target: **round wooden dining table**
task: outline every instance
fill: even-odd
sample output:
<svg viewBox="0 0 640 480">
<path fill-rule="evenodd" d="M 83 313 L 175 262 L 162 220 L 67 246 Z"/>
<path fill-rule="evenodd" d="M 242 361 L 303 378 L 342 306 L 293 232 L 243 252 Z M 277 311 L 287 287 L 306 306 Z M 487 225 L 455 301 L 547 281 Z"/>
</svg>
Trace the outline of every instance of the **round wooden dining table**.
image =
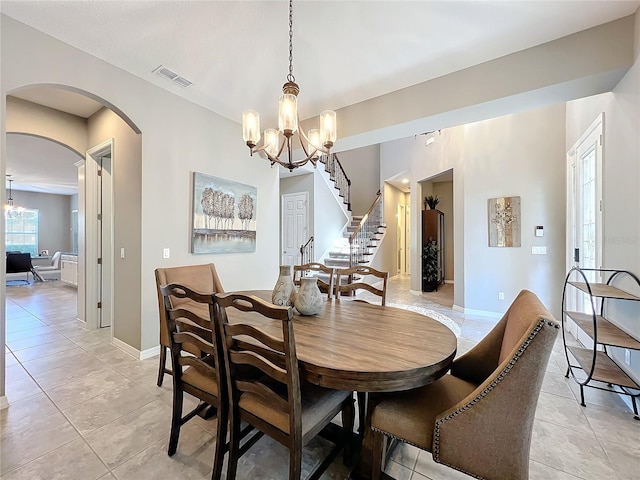
<svg viewBox="0 0 640 480">
<path fill-rule="evenodd" d="M 455 335 L 448 327 L 429 317 L 412 311 L 358 301 L 329 299 L 324 301 L 321 311 L 314 316 L 302 316 L 294 309 L 293 323 L 296 349 L 301 377 L 308 382 L 328 388 L 364 392 L 388 392 L 412 389 L 431 383 L 446 373 L 456 353 L 457 343 Z M 275 336 L 281 336 L 281 327 L 266 321 L 261 325 L 262 329 Z M 271 292 L 264 291 L 237 292 L 248 293 L 270 301 Z M 230 322 L 236 316 L 230 312 Z"/>
<path fill-rule="evenodd" d="M 448 327 L 429 317 L 412 311 L 353 300 L 327 299 L 319 313 L 312 316 L 302 316 L 294 309 L 293 328 L 300 375 L 307 382 L 328 388 L 376 394 L 386 392 L 395 392 L 421 387 L 438 379 L 448 371 L 457 351 L 457 340 L 454 334 Z M 358 405 L 367 410 L 359 458 L 350 478 L 357 479 L 368 478 L 373 455 L 369 425 L 371 408 Z M 282 337 L 282 326 L 271 321 L 259 319 L 260 328 L 274 337 Z M 270 302 L 271 291 L 247 291 L 238 293 L 252 294 Z M 229 322 L 242 313 L 228 310 Z"/>
</svg>

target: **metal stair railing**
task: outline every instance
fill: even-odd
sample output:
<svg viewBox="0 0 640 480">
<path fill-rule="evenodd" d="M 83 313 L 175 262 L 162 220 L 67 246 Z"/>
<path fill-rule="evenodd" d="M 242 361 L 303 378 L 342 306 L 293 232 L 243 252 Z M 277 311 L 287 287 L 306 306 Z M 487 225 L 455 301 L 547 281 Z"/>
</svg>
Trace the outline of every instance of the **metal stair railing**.
<svg viewBox="0 0 640 480">
<path fill-rule="evenodd" d="M 338 191 L 344 202 L 347 206 L 347 210 L 351 213 L 350 189 L 351 185 L 351 181 L 348 177 L 336 154 L 332 154 L 328 155 L 321 155 L 318 160 L 325 165 L 325 170 L 329 175 L 330 179 L 334 182 L 335 187 Z"/>
<path fill-rule="evenodd" d="M 370 250 L 373 246 L 373 242 L 377 239 L 377 235 L 381 233 L 380 229 L 385 227 L 383 219 L 382 202 L 382 195 L 380 189 L 377 193 L 376 198 L 367 212 L 362 218 L 358 226 L 349 238 L 349 266 L 351 267 L 367 263 L 366 257 L 372 254 Z"/>
<path fill-rule="evenodd" d="M 312 235 L 305 244 L 300 247 L 301 261 L 300 265 L 304 265 L 310 263 L 314 261 L 314 238 Z"/>
</svg>

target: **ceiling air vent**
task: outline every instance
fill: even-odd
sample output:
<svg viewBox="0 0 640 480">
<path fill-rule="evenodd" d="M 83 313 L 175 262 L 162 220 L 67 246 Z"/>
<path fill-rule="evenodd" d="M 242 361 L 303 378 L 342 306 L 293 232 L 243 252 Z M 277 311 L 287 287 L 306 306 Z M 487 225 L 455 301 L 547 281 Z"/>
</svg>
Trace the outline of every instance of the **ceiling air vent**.
<svg viewBox="0 0 640 480">
<path fill-rule="evenodd" d="M 170 81 L 184 88 L 191 86 L 192 82 L 176 73 L 164 66 L 160 65 L 155 69 L 151 72 Z"/>
</svg>

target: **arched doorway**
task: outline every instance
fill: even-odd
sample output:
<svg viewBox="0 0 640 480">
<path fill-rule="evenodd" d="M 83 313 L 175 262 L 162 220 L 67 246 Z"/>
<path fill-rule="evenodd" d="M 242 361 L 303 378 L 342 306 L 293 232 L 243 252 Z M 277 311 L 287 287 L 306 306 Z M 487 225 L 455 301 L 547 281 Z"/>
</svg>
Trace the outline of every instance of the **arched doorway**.
<svg viewBox="0 0 640 480">
<path fill-rule="evenodd" d="M 124 134 L 134 138 L 140 136 L 140 131 L 131 120 L 112 104 L 87 92 L 59 85 L 33 85 L 11 91 L 7 97 L 7 135 L 31 135 L 50 139 L 79 154 L 82 160 L 75 165 L 78 188 L 78 318 L 86 322 L 88 328 L 113 325 L 114 309 L 117 293 L 114 284 L 116 274 L 114 266 L 114 217 L 115 213 L 113 184 L 117 181 L 114 169 L 117 162 L 113 139 Z M 141 142 L 137 142 L 137 155 L 121 155 L 129 160 L 141 159 Z M 7 170 L 12 169 L 10 151 L 7 155 Z"/>
</svg>

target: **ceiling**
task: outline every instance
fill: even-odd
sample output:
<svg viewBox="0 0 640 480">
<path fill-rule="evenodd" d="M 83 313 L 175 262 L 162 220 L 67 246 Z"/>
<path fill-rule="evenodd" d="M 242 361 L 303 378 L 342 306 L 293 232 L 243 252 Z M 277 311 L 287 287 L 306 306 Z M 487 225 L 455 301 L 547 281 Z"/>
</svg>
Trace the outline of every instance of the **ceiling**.
<svg viewBox="0 0 640 480">
<path fill-rule="evenodd" d="M 294 3 L 294 74 L 300 86 L 299 113 L 301 118 L 313 117 L 325 109 L 336 109 L 372 98 L 632 14 L 640 5 L 640 0 L 470 1 L 313 1 L 299 0 Z M 288 6 L 286 1 L 102 1 L 23 1 L 1 0 L 1 12 L 238 123 L 243 109 L 251 108 L 261 112 L 263 128 L 274 124 L 278 98 L 288 70 Z M 53 99 L 50 91 L 28 100 L 82 116 L 97 105 L 75 105 L 72 97 Z M 194 83 L 189 87 L 183 88 L 151 72 L 159 65 L 163 65 Z"/>
</svg>

